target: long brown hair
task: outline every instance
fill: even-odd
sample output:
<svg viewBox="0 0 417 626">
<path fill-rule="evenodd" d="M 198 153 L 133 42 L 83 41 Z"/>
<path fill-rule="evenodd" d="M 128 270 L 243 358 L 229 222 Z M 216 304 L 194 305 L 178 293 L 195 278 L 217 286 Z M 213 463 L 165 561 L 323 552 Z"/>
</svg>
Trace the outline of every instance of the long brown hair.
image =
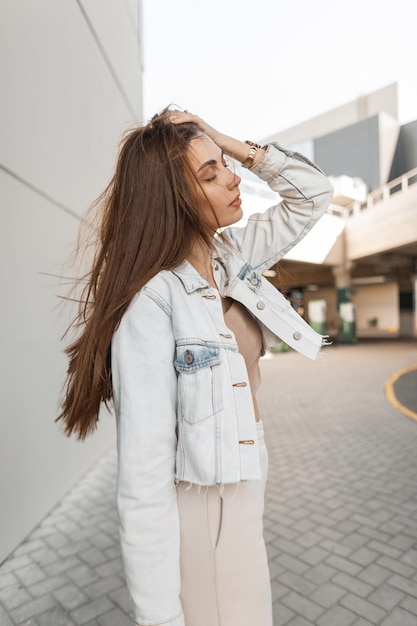
<svg viewBox="0 0 417 626">
<path fill-rule="evenodd" d="M 70 327 L 77 330 L 80 335 L 65 350 L 70 358 L 61 411 L 57 419 L 64 421 L 64 431 L 68 436 L 74 433 L 82 440 L 96 428 L 102 402 L 108 405 L 113 398 L 110 351 L 112 337 L 133 297 L 160 270 L 174 268 L 187 258 L 197 238 L 210 249 L 212 243 L 213 231 L 199 210 L 199 188 L 187 156 L 190 141 L 203 133 L 195 123 L 175 124 L 168 121 L 165 110 L 145 126 L 130 131 L 123 140 L 114 176 L 97 203 L 100 209 L 97 243 L 93 263 L 81 295 L 78 315 Z"/>
</svg>

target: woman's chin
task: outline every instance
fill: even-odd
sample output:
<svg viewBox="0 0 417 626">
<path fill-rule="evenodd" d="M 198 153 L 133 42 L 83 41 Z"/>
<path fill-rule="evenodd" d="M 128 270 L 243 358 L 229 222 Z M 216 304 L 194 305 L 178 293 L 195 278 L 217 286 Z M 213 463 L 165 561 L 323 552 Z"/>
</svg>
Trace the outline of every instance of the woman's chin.
<svg viewBox="0 0 417 626">
<path fill-rule="evenodd" d="M 233 213 L 229 218 L 227 222 L 228 223 L 221 227 L 226 227 L 234 224 L 238 222 L 243 216 L 243 211 L 241 207 L 239 206 L 240 207 L 236 207 L 235 211 Z"/>
</svg>

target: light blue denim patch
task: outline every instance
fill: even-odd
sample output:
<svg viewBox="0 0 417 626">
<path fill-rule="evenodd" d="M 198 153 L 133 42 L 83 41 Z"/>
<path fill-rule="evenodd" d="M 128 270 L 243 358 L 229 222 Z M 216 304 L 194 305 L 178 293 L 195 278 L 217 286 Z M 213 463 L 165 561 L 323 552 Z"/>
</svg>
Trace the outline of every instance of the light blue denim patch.
<svg viewBox="0 0 417 626">
<path fill-rule="evenodd" d="M 178 373 L 178 406 L 179 418 L 190 424 L 196 424 L 212 416 L 223 408 L 221 376 L 221 360 L 219 348 L 201 343 L 190 343 L 183 345 L 177 346 L 176 353 L 175 367 Z"/>
<path fill-rule="evenodd" d="M 177 346 L 176 353 L 176 359 L 174 364 L 178 372 L 190 373 L 198 369 L 215 365 L 219 365 L 221 361 L 219 350 L 217 347 L 191 343 L 188 345 Z"/>
</svg>

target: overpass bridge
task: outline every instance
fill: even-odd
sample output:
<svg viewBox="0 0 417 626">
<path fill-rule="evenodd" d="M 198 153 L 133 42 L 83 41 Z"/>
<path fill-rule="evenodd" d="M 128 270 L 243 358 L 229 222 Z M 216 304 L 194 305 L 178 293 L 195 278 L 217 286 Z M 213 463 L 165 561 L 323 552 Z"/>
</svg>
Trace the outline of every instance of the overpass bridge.
<svg viewBox="0 0 417 626">
<path fill-rule="evenodd" d="M 365 202 L 355 201 L 346 211 L 346 256 L 352 262 L 371 257 L 380 258 L 385 254 L 395 254 L 417 259 L 417 167 L 409 172 L 367 195 Z"/>
<path fill-rule="evenodd" d="M 271 281 L 301 303 L 299 307 L 303 313 L 312 299 L 325 298 L 330 333 L 336 335 L 339 327 L 339 308 L 341 302 L 352 301 L 356 306 L 358 336 L 417 336 L 416 304 L 417 300 L 417 167 L 398 178 L 366 195 L 354 179 L 342 176 L 333 179 L 335 191 L 333 200 L 328 212 L 304 239 L 285 258 L 269 276 Z"/>
</svg>

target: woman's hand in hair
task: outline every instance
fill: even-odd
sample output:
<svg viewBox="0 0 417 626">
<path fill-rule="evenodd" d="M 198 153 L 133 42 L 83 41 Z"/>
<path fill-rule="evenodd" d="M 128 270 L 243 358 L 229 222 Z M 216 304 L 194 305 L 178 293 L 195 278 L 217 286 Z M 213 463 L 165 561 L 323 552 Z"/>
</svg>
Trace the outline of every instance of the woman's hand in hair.
<svg viewBox="0 0 417 626">
<path fill-rule="evenodd" d="M 187 111 L 180 111 L 174 110 L 167 113 L 168 117 L 171 122 L 175 124 L 189 123 L 193 123 L 199 126 L 207 136 L 211 138 L 216 144 L 220 146 L 221 137 L 221 133 L 207 123 L 200 117 Z"/>
<path fill-rule="evenodd" d="M 218 131 L 198 116 L 187 111 L 181 111 L 173 110 L 168 112 L 168 116 L 170 121 L 175 124 L 190 123 L 197 124 L 207 136 L 211 138 L 213 142 L 219 146 L 225 154 L 243 163 L 246 161 L 249 151 L 249 146 L 244 142 L 229 136 Z M 261 159 L 265 152 L 263 149 L 258 149 L 253 162 L 254 165 Z"/>
</svg>

